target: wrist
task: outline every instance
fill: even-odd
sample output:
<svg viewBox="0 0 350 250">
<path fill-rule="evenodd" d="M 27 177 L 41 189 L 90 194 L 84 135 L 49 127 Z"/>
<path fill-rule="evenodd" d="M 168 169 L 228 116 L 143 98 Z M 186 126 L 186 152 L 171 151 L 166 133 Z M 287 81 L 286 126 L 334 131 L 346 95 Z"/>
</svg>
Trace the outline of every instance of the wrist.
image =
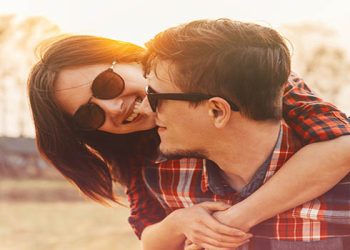
<svg viewBox="0 0 350 250">
<path fill-rule="evenodd" d="M 185 237 L 184 233 L 182 229 L 184 228 L 183 225 L 182 221 L 183 215 L 183 210 L 185 209 L 177 209 L 169 214 L 163 221 L 171 231 L 174 236 L 183 237 L 185 241 Z"/>
<path fill-rule="evenodd" d="M 228 220 L 228 224 L 237 228 L 245 232 L 247 232 L 254 226 L 260 222 L 258 222 L 259 218 L 257 217 L 259 213 L 255 212 L 249 210 L 249 207 L 245 207 L 245 204 L 241 202 L 242 203 L 238 203 L 227 210 L 228 215 L 229 213 Z"/>
</svg>

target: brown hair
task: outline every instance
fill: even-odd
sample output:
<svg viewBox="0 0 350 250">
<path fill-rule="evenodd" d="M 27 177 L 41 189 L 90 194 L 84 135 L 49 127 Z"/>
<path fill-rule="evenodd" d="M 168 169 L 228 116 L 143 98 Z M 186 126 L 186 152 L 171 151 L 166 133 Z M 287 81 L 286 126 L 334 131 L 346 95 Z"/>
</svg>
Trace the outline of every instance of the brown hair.
<svg viewBox="0 0 350 250">
<path fill-rule="evenodd" d="M 281 108 L 281 88 L 287 81 L 290 71 L 290 56 L 288 48 L 280 34 L 273 29 L 255 24 L 229 20 L 230 19 L 219 19 L 217 20 L 200 20 L 168 29 L 160 33 L 153 39 L 146 44 L 148 50 L 144 59 L 144 65 L 146 74 L 152 70 L 156 70 L 156 66 L 159 61 L 166 61 L 170 63 L 170 75 L 175 84 L 184 92 L 194 92 L 220 96 L 236 103 L 243 114 L 255 120 L 280 119 L 282 115 Z"/>
<path fill-rule="evenodd" d="M 94 36 L 67 36 L 44 45 L 40 61 L 33 67 L 28 80 L 28 88 L 31 106 L 35 125 L 37 145 L 42 155 L 50 162 L 69 180 L 76 184 L 79 189 L 90 198 L 100 202 L 107 200 L 118 201 L 113 192 L 113 180 L 117 181 L 124 185 L 128 184 L 131 172 L 131 166 L 137 165 L 137 161 L 155 152 L 159 141 L 157 134 L 154 130 L 123 135 L 105 133 L 100 131 L 84 132 L 76 130 L 71 118 L 66 115 L 57 105 L 54 101 L 53 93 L 55 80 L 59 72 L 64 68 L 102 63 L 110 63 L 114 61 L 126 63 L 140 62 L 144 52 L 143 48 L 133 44 Z"/>
</svg>

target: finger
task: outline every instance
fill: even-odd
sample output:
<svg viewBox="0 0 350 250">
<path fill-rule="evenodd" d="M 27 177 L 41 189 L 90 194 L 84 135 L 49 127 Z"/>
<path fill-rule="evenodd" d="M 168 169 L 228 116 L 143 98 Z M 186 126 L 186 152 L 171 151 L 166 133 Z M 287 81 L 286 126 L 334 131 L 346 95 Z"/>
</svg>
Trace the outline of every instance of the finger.
<svg viewBox="0 0 350 250">
<path fill-rule="evenodd" d="M 221 202 L 212 202 L 206 201 L 208 202 L 204 202 L 197 204 L 200 206 L 211 212 L 218 211 L 222 211 L 227 209 L 231 207 L 231 205 Z"/>
<path fill-rule="evenodd" d="M 198 233 L 202 234 L 203 235 L 208 238 L 210 238 L 222 243 L 228 243 L 241 244 L 252 237 L 251 235 L 239 236 L 234 236 L 223 234 L 218 233 L 214 231 L 209 228 L 204 226 L 201 229 Z"/>
<path fill-rule="evenodd" d="M 206 215 L 208 216 L 203 216 L 202 220 L 200 221 L 212 230 L 218 233 L 225 234 L 230 236 L 243 237 L 252 234 L 245 233 L 245 232 L 240 230 L 226 225 L 221 223 L 213 217 L 210 215 Z"/>
<path fill-rule="evenodd" d="M 206 235 L 195 235 L 197 236 L 193 237 L 193 242 L 198 245 L 205 248 L 205 244 L 213 247 L 220 248 L 235 248 L 248 242 L 249 242 L 249 239 L 243 240 L 244 241 L 232 242 L 223 242 L 218 240 L 214 238 L 207 237 Z"/>
<path fill-rule="evenodd" d="M 193 244 L 191 240 L 190 242 L 190 240 L 186 238 L 185 242 L 185 246 L 189 246 L 189 245 Z"/>
<path fill-rule="evenodd" d="M 239 245 L 235 247 L 217 247 L 210 244 L 204 243 L 201 245 L 204 249 L 217 250 L 235 250 L 237 247 L 242 246 L 240 245 Z M 243 245 L 249 243 L 249 240 L 248 240 L 242 244 Z"/>
<path fill-rule="evenodd" d="M 203 249 L 203 248 L 197 245 L 192 243 L 191 245 L 186 246 L 184 250 L 199 250 Z"/>
</svg>

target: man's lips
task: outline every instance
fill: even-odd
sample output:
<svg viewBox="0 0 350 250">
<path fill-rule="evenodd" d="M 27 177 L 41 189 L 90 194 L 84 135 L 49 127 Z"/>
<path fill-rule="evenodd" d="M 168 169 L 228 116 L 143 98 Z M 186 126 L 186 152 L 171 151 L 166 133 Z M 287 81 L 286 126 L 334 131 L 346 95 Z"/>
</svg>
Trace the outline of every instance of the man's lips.
<svg viewBox="0 0 350 250">
<path fill-rule="evenodd" d="M 156 118 L 156 122 L 155 120 L 156 126 L 160 127 L 164 127 L 162 128 L 166 127 Z"/>
<path fill-rule="evenodd" d="M 166 129 L 167 128 L 162 125 L 158 123 L 156 123 L 156 124 L 158 128 L 157 129 L 158 133 L 164 132 Z"/>
<path fill-rule="evenodd" d="M 165 127 L 164 127 L 158 127 L 157 131 L 159 132 L 157 133 L 161 133 L 167 130 L 166 129 Z"/>
</svg>

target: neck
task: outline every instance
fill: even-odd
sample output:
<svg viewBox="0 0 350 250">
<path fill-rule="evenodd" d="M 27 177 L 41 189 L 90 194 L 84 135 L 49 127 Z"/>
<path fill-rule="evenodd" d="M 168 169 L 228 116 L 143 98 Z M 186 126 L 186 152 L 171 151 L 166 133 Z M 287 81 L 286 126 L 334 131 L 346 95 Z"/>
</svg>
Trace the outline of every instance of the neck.
<svg viewBox="0 0 350 250">
<path fill-rule="evenodd" d="M 250 182 L 254 174 L 269 156 L 274 148 L 280 128 L 280 121 L 257 122 L 255 121 L 244 119 L 246 120 L 220 132 L 219 138 L 223 138 L 223 140 L 216 140 L 208 152 L 208 158 L 215 162 L 224 172 L 224 176 L 232 187 L 236 190 L 239 191 Z"/>
</svg>

